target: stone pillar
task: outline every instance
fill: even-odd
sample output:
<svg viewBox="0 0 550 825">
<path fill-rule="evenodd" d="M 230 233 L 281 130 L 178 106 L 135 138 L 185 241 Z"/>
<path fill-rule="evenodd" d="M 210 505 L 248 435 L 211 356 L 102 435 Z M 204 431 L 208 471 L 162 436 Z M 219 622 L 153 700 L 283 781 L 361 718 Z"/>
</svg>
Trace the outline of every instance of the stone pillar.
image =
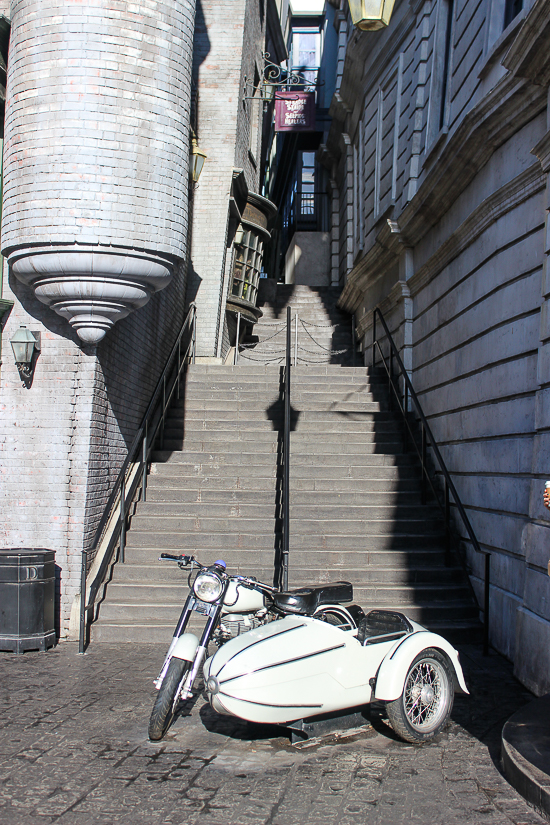
<svg viewBox="0 0 550 825">
<path fill-rule="evenodd" d="M 195 0 L 152 0 L 145 4 L 99 0 L 92 3 L 76 3 L 65 0 L 13 0 L 7 89 L 4 164 L 4 197 L 1 247 L 16 278 L 33 288 L 38 299 L 66 318 L 84 342 L 96 344 L 115 323 L 146 303 L 152 294 L 170 282 L 175 264 L 184 257 L 187 228 L 190 83 Z"/>
</svg>

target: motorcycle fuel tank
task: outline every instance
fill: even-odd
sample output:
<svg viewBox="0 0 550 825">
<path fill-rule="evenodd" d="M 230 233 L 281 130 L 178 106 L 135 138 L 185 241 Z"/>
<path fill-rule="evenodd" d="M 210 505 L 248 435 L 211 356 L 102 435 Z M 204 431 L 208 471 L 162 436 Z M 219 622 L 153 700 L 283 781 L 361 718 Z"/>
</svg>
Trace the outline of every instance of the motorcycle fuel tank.
<svg viewBox="0 0 550 825">
<path fill-rule="evenodd" d="M 205 663 L 204 670 L 206 689 L 210 703 L 216 711 L 260 723 L 278 724 L 369 703 L 371 697 L 370 678 L 374 675 L 381 660 L 394 643 L 390 641 L 370 649 L 362 646 L 351 631 L 344 631 L 332 625 L 309 617 L 291 616 L 250 631 L 226 643 Z"/>
</svg>

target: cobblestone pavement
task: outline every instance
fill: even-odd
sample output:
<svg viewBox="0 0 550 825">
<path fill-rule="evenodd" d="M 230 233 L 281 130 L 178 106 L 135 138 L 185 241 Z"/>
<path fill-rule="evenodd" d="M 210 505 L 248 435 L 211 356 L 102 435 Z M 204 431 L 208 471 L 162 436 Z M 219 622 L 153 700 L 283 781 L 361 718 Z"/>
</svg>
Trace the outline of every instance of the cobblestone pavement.
<svg viewBox="0 0 550 825">
<path fill-rule="evenodd" d="M 0 822 L 4 825 L 37 825 L 54 822 L 63 825 L 158 825 L 393 825 L 399 823 L 522 825 L 548 824 L 505 782 L 498 769 L 501 726 L 513 712 L 532 697 L 512 677 L 509 664 L 495 654 L 484 660 L 476 647 L 462 647 L 461 656 L 472 696 L 456 698 L 452 725 L 433 742 L 420 748 L 397 740 L 381 716 L 373 713 L 372 724 L 348 736 L 330 735 L 297 748 L 276 729 L 250 726 L 214 714 L 200 696 L 187 717 L 179 717 L 164 742 L 153 744 L 147 740 L 147 724 L 155 693 L 152 683 L 165 652 L 157 647 L 94 645 L 85 656 L 79 656 L 75 645 L 67 642 L 46 653 L 0 654 L 2 713 L 0 720 Z"/>
</svg>

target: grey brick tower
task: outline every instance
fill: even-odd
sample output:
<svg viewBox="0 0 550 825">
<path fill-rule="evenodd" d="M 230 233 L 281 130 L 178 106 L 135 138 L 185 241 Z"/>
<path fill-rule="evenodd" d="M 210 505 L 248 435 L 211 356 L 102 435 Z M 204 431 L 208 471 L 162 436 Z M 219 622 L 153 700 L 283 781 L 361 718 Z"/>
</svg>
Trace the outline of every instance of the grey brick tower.
<svg viewBox="0 0 550 825">
<path fill-rule="evenodd" d="M 79 588 L 81 550 L 88 547 L 110 491 L 184 317 L 188 221 L 188 175 L 191 75 L 195 0 L 152 0 L 139 4 L 124 0 L 75 3 L 58 0 L 15 0 L 11 4 L 11 32 L 6 108 L 2 250 L 5 257 L 3 300 L 14 302 L 3 332 L 4 347 L 0 395 L 0 542 L 2 547 L 43 547 L 55 550 L 59 576 L 62 634 L 67 625 L 71 604 Z M 42 334 L 42 347 L 31 382 L 22 382 L 7 342 L 21 324 Z"/>
</svg>

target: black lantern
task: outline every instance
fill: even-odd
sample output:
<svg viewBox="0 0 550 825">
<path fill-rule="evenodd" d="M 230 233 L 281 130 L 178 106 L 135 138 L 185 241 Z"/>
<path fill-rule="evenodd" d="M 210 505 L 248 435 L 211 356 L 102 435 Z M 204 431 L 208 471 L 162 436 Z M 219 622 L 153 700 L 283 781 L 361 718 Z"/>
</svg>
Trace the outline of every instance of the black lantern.
<svg viewBox="0 0 550 825">
<path fill-rule="evenodd" d="M 11 338 L 10 341 L 14 354 L 16 364 L 27 367 L 31 364 L 35 350 L 40 349 L 40 333 L 32 333 L 26 326 L 21 325 Z"/>
<path fill-rule="evenodd" d="M 206 153 L 199 149 L 196 137 L 193 134 L 191 144 L 191 155 L 190 174 L 194 183 L 198 181 L 203 168 L 204 162 L 207 157 Z"/>
</svg>

